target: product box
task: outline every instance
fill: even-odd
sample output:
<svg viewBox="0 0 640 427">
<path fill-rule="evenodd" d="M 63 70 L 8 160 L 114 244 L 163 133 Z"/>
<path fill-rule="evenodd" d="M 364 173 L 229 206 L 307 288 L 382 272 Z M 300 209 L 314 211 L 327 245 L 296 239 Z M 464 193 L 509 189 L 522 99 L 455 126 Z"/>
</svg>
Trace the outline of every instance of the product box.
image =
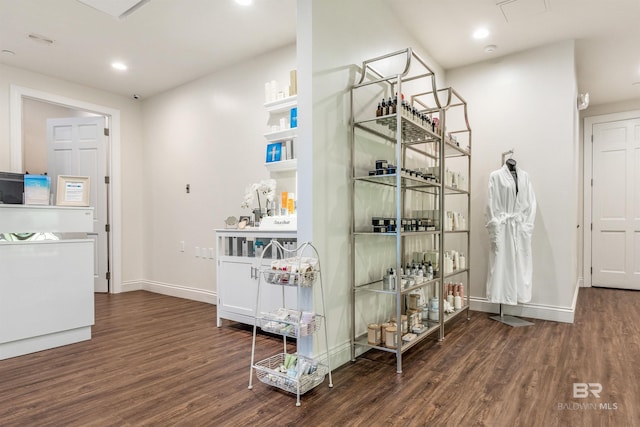
<svg viewBox="0 0 640 427">
<path fill-rule="evenodd" d="M 290 71 L 290 80 L 289 95 L 292 96 L 297 94 L 297 69 L 296 71 L 295 69 Z"/>
<path fill-rule="evenodd" d="M 269 163 L 274 162 L 281 161 L 282 149 L 282 142 L 272 143 L 267 145 L 266 154 L 266 162 Z"/>
<path fill-rule="evenodd" d="M 297 107 L 293 107 L 295 108 L 291 108 L 290 113 L 290 128 L 296 128 L 297 126 Z"/>
<path fill-rule="evenodd" d="M 24 196 L 25 204 L 36 205 L 50 205 L 50 195 L 51 181 L 49 176 L 43 175 L 34 175 L 26 174 L 24 177 Z"/>
</svg>

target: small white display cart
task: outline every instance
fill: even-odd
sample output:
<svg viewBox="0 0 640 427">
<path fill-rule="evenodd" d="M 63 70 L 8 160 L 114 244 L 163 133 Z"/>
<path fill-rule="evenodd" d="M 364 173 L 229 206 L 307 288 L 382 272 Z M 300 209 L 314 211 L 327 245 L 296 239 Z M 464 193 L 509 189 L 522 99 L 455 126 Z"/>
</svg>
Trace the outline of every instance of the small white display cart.
<svg viewBox="0 0 640 427">
<path fill-rule="evenodd" d="M 303 243 L 292 249 L 287 249 L 275 240 L 268 245 L 263 254 L 277 252 L 277 258 L 267 265 L 261 257 L 255 265 L 259 276 L 252 344 L 249 389 L 253 389 L 253 374 L 255 369 L 256 377 L 265 384 L 276 387 L 296 395 L 296 406 L 300 406 L 300 396 L 324 382 L 325 376 L 329 376 L 329 387 L 333 387 L 328 347 L 328 334 L 326 324 L 326 315 L 319 256 L 315 247 L 309 242 Z M 324 354 L 317 359 L 307 355 L 287 353 L 287 338 L 304 339 L 318 332 L 324 328 Z M 263 360 L 255 361 L 256 336 L 258 326 L 264 331 L 283 336 L 283 352 Z M 265 286 L 281 286 L 282 307 L 270 312 L 263 312 L 260 308 L 260 294 Z M 313 290 L 320 286 L 321 311 L 301 310 L 303 297 L 313 297 Z M 286 287 L 295 287 L 297 292 L 297 306 L 292 308 L 285 306 L 285 291 Z"/>
</svg>

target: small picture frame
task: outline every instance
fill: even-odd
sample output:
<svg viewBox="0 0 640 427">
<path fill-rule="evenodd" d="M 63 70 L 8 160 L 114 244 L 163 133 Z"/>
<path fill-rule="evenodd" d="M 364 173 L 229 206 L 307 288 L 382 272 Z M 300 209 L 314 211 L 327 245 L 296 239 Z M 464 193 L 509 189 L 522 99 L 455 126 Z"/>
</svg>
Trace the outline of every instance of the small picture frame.
<svg viewBox="0 0 640 427">
<path fill-rule="evenodd" d="M 59 206 L 75 206 L 84 207 L 89 206 L 90 190 L 90 178 L 86 176 L 79 176 L 59 175 L 57 178 L 56 205 Z"/>
</svg>

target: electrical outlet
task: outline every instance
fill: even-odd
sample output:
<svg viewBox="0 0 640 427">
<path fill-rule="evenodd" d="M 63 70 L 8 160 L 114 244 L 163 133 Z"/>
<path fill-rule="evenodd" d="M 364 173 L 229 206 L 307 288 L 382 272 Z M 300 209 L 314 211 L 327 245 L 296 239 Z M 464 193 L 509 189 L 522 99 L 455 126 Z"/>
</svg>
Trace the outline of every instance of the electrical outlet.
<svg viewBox="0 0 640 427">
<path fill-rule="evenodd" d="M 180 241 L 179 244 L 179 250 L 180 252 L 184 252 L 185 250 L 185 243 L 184 241 Z"/>
<path fill-rule="evenodd" d="M 214 259 L 214 248 L 209 248 L 209 259 Z"/>
<path fill-rule="evenodd" d="M 200 249 L 199 247 L 195 247 L 195 257 L 200 257 Z"/>
</svg>

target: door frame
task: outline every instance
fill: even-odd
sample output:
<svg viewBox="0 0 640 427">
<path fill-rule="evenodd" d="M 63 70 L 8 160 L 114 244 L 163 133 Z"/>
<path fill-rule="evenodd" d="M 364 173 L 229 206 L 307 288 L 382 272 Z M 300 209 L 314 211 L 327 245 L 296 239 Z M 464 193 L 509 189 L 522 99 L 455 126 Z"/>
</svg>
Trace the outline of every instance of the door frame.
<svg viewBox="0 0 640 427">
<path fill-rule="evenodd" d="M 107 190 L 108 198 L 108 216 L 111 227 L 110 243 L 108 247 L 111 276 L 110 293 L 121 293 L 122 275 L 119 262 L 122 254 L 122 244 L 120 228 L 121 220 L 121 181 L 120 144 L 121 123 L 120 110 L 96 104 L 86 102 L 42 91 L 16 85 L 10 85 L 10 137 L 11 171 L 21 173 L 23 164 L 22 129 L 22 121 L 23 99 L 28 98 L 44 102 L 55 104 L 74 109 L 82 110 L 105 116 L 108 120 L 110 132 L 107 150 L 107 172 L 110 177 L 110 183 Z"/>
<path fill-rule="evenodd" d="M 622 121 L 640 118 L 640 110 L 633 110 L 631 111 L 593 116 L 584 118 L 583 137 L 584 172 L 583 189 L 583 212 L 584 216 L 583 229 L 583 287 L 592 287 L 592 278 L 591 274 L 592 262 L 591 258 L 592 246 L 592 232 L 591 228 L 592 218 L 592 187 L 591 183 L 593 176 L 593 125 L 598 124 L 616 121 Z"/>
</svg>

